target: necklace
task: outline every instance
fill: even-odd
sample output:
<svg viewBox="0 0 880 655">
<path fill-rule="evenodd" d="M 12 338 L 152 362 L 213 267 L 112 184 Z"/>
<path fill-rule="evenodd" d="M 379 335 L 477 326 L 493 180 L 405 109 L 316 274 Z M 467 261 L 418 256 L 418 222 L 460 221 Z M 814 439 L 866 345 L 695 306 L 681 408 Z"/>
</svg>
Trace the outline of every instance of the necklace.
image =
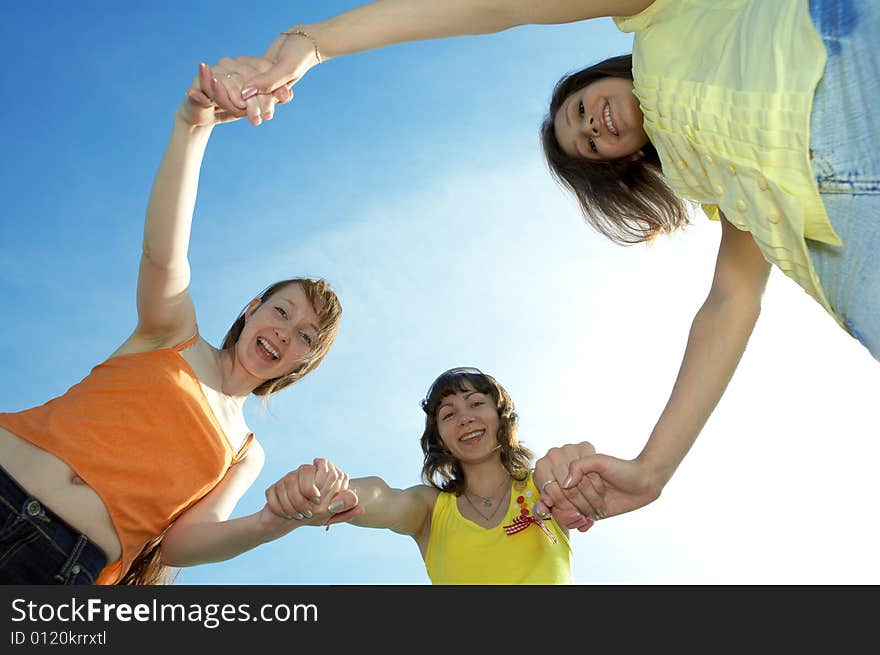
<svg viewBox="0 0 880 655">
<path fill-rule="evenodd" d="M 499 509 L 502 505 L 499 497 L 499 501 L 492 512 L 488 516 L 482 513 L 471 500 L 467 492 L 464 492 L 464 497 L 468 503 L 478 515 L 488 522 L 497 514 Z M 483 505 L 486 507 L 491 507 L 493 502 L 492 497 L 484 497 L 477 494 L 473 494 L 483 499 Z M 496 490 L 496 491 L 505 485 L 509 480 L 505 478 L 500 486 Z"/>
<path fill-rule="evenodd" d="M 475 497 L 482 499 L 484 507 L 491 507 L 493 502 L 493 495 L 510 480 L 506 477 L 501 483 L 502 484 L 498 486 L 490 497 L 484 497 L 478 494 L 471 492 Z M 467 492 L 465 495 L 467 496 Z"/>
</svg>

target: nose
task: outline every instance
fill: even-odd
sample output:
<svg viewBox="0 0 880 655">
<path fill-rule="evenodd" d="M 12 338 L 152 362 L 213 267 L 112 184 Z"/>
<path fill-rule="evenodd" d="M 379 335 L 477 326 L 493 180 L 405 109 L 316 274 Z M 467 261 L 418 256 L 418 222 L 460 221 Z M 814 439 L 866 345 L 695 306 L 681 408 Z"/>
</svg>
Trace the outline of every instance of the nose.
<svg viewBox="0 0 880 655">
<path fill-rule="evenodd" d="M 288 344 L 290 340 L 290 336 L 288 335 L 286 331 L 276 328 L 275 327 L 274 331 L 277 338 L 284 344 Z"/>
<path fill-rule="evenodd" d="M 598 121 L 591 114 L 589 117 L 589 122 L 588 129 L 592 136 L 599 136 L 599 132 Z"/>
<path fill-rule="evenodd" d="M 462 414 L 460 420 L 461 424 L 464 425 L 471 423 L 474 419 L 468 415 L 464 414 Z"/>
</svg>

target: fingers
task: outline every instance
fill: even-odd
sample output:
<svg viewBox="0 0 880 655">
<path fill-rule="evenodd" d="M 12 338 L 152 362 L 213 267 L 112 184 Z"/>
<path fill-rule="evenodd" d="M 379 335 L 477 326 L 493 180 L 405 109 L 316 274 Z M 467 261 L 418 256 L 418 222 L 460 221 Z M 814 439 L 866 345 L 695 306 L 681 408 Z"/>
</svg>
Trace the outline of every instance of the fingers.
<svg viewBox="0 0 880 655">
<path fill-rule="evenodd" d="M 576 511 L 553 510 L 552 515 L 558 524 L 569 529 L 575 529 L 581 532 L 584 532 L 591 528 L 595 523 L 594 519 L 587 517 Z"/>
<path fill-rule="evenodd" d="M 601 460 L 601 456 L 594 455 L 572 460 L 568 466 L 568 474 L 561 483 L 563 488 L 569 489 L 580 484 L 584 476 L 591 472 L 595 472 L 601 475 L 602 471 L 599 467 Z"/>
<path fill-rule="evenodd" d="M 327 508 L 330 516 L 323 525 L 328 529 L 330 524 L 344 522 L 361 515 L 365 512 L 365 508 L 358 505 L 359 500 L 357 494 L 351 489 L 347 489 L 335 495 Z"/>
<path fill-rule="evenodd" d="M 313 514 L 309 500 L 314 494 L 314 467 L 310 465 L 303 465 L 294 471 L 288 473 L 266 491 L 267 506 L 274 514 L 289 519 L 301 520 L 311 518 Z"/>
<path fill-rule="evenodd" d="M 282 484 L 279 482 L 271 486 L 267 489 L 265 495 L 267 502 L 267 506 L 272 513 L 282 518 L 287 519 L 303 520 L 304 516 L 295 508 Z"/>
<path fill-rule="evenodd" d="M 241 93 L 241 98 L 246 100 L 259 94 L 267 94 L 280 87 L 289 85 L 295 80 L 271 70 L 265 73 L 253 76 L 244 81 L 243 87 Z"/>
<path fill-rule="evenodd" d="M 324 458 L 316 458 L 313 463 L 315 467 L 316 473 L 315 484 L 322 496 L 328 497 L 348 488 L 348 475 L 332 462 Z"/>
<path fill-rule="evenodd" d="M 239 56 L 233 59 L 223 58 L 213 68 L 200 63 L 198 90 L 202 95 L 193 97 L 193 101 L 203 103 L 206 99 L 216 106 L 215 115 L 216 122 L 226 122 L 246 116 L 251 124 L 256 126 L 273 118 L 276 104 L 285 104 L 291 101 L 293 94 L 290 88 L 282 86 L 267 94 L 255 94 L 246 98 L 242 98 L 242 84 L 245 79 L 271 68 L 272 62 L 264 58 Z"/>
<path fill-rule="evenodd" d="M 285 104 L 289 102 L 293 99 L 293 92 L 292 88 L 286 86 L 282 86 L 274 91 L 273 94 L 278 105 L 279 104 Z"/>
</svg>

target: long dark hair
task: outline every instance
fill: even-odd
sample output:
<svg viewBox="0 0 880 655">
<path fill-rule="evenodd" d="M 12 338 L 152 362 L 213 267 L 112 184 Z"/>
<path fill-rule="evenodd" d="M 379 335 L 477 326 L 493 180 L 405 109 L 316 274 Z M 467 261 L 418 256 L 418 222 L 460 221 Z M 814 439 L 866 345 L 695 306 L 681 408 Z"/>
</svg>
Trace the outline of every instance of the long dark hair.
<svg viewBox="0 0 880 655">
<path fill-rule="evenodd" d="M 319 322 L 319 331 L 313 347 L 303 364 L 288 374 L 265 382 L 251 392 L 265 398 L 301 379 L 319 365 L 328 352 L 337 334 L 342 312 L 341 302 L 325 280 L 312 278 L 292 278 L 272 284 L 259 294 L 258 298 L 261 304 L 279 290 L 291 284 L 299 284 L 305 292 L 318 316 Z M 127 570 L 116 584 L 124 585 L 172 584 L 179 570 L 165 565 L 161 562 L 161 546 L 163 535 L 159 535 L 148 542 L 134 559 Z M 222 345 L 223 350 L 233 347 L 242 333 L 247 307 L 241 311 L 224 338 Z"/>
<path fill-rule="evenodd" d="M 669 233 L 689 222 L 686 204 L 671 191 L 663 176 L 660 159 L 655 147 L 649 141 L 642 149 L 645 157 L 638 159 L 624 159 L 600 161 L 570 156 L 563 151 L 556 137 L 554 126 L 554 119 L 566 99 L 595 81 L 609 77 L 632 79 L 632 56 L 627 54 L 610 58 L 589 67 L 562 77 L 554 87 L 548 112 L 540 127 L 540 137 L 548 168 L 556 181 L 573 193 L 588 222 L 596 229 L 614 242 L 625 245 L 647 241 L 662 233 Z"/>
<path fill-rule="evenodd" d="M 452 492 L 459 496 L 465 489 L 466 485 L 463 471 L 457 459 L 444 447 L 437 424 L 437 411 L 443 398 L 468 389 L 467 385 L 493 399 L 499 418 L 497 440 L 501 448 L 501 463 L 509 474 L 516 479 L 524 479 L 531 465 L 533 454 L 529 449 L 521 445 L 517 439 L 518 416 L 510 395 L 493 377 L 474 368 L 462 367 L 448 370 L 440 375 L 432 384 L 421 405 L 426 415 L 425 428 L 420 442 L 424 457 L 422 479 L 428 484 L 444 492 Z"/>
</svg>

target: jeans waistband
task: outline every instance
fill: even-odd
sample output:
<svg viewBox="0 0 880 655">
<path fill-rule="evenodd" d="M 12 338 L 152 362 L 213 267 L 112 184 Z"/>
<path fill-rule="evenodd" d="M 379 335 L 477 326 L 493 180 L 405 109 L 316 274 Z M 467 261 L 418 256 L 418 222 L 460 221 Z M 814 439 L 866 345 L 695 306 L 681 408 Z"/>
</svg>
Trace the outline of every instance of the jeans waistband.
<svg viewBox="0 0 880 655">
<path fill-rule="evenodd" d="M 0 467 L 0 500 L 19 512 L 20 516 L 30 522 L 50 539 L 63 553 L 67 554 L 70 566 L 65 568 L 87 568 L 94 579 L 107 564 L 107 557 L 102 549 L 45 505 L 41 500 L 30 493 L 2 467 Z"/>
</svg>

